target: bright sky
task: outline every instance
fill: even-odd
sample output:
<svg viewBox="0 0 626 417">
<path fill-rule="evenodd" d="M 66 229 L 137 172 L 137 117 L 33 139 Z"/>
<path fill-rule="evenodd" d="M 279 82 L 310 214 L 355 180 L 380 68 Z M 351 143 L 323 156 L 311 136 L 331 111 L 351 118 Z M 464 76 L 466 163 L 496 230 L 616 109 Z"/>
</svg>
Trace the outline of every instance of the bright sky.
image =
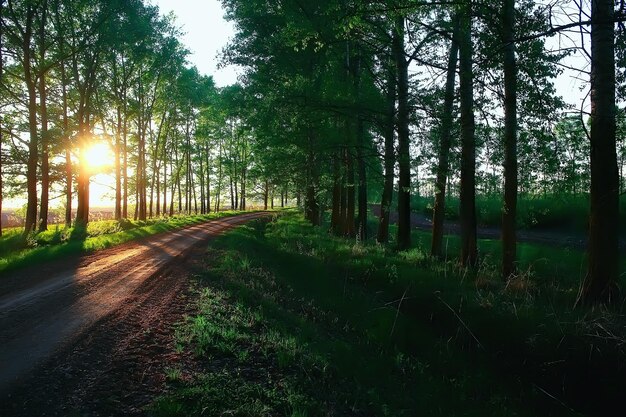
<svg viewBox="0 0 626 417">
<path fill-rule="evenodd" d="M 237 80 L 236 68 L 230 66 L 218 70 L 219 59 L 218 55 L 234 34 L 233 24 L 224 20 L 221 4 L 218 0 L 151 0 L 152 4 L 157 5 L 163 15 L 173 12 L 176 16 L 176 23 L 185 34 L 182 41 L 185 46 L 190 49 L 192 53 L 189 57 L 189 61 L 198 68 L 201 74 L 213 76 L 218 87 L 234 84 Z"/>
</svg>

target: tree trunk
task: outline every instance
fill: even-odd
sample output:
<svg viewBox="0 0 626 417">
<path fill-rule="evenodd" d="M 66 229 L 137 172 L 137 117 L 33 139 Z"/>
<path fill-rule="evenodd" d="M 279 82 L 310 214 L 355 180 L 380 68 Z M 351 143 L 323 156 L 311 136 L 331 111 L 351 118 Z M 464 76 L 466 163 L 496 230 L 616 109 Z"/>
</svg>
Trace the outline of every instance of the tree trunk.
<svg viewBox="0 0 626 417">
<path fill-rule="evenodd" d="M 2 176 L 3 170 L 2 163 L 3 161 L 2 156 L 3 126 L 3 117 L 0 116 L 0 235 L 1 237 L 3 232 L 2 223 L 2 214 L 3 192 L 3 187 Z M 0 79 L 1 79 L 2 75 L 2 69 L 1 71 L 2 63 L 1 65 L 2 55 L 0 51 Z M 0 41 L 0 49 L 1 51 L 2 46 Z M 1 10 L 1 4 L 0 6 L 0 12 Z"/>
<path fill-rule="evenodd" d="M 162 210 L 163 216 L 167 216 L 167 188 L 168 190 L 167 183 L 167 171 L 168 165 L 167 161 L 168 161 L 166 153 L 166 147 L 164 144 L 163 151 L 163 177 L 164 175 L 163 182 L 163 205 Z M 171 168 L 171 163 L 170 165 L 170 170 Z"/>
<path fill-rule="evenodd" d="M 306 196 L 305 207 L 305 217 L 315 226 L 320 226 L 320 215 L 316 192 L 317 179 L 316 164 L 314 148 L 314 134 L 309 127 L 308 138 L 309 152 L 308 152 Z M 273 209 L 273 191 L 271 197 L 272 207 Z"/>
<path fill-rule="evenodd" d="M 387 85 L 387 102 L 385 126 L 384 141 L 385 152 L 384 157 L 384 164 L 385 168 L 383 189 L 381 201 L 379 224 L 377 236 L 378 243 L 387 243 L 389 240 L 389 228 L 390 214 L 393 196 L 393 187 L 395 174 L 394 170 L 395 166 L 395 123 L 396 89 L 397 80 L 396 73 L 396 68 L 392 59 L 389 62 Z"/>
<path fill-rule="evenodd" d="M 505 280 L 511 277 L 516 271 L 516 224 L 518 189 L 517 138 L 517 67 L 515 55 L 514 33 L 515 23 L 515 0 L 504 0 L 503 9 L 503 40 L 505 45 L 504 54 L 504 88 L 505 92 L 504 107 L 505 114 L 504 139 L 504 150 L 505 154 L 504 169 L 504 204 L 502 218 L 502 275 Z"/>
<path fill-rule="evenodd" d="M 219 213 L 221 202 L 221 197 L 223 181 L 223 167 L 222 160 L 223 144 L 222 140 L 219 140 L 218 145 L 218 173 L 217 184 L 215 194 L 215 204 L 214 211 Z"/>
<path fill-rule="evenodd" d="M 23 62 L 24 76 L 27 88 L 29 136 L 27 170 L 26 174 L 27 180 L 27 203 L 24 234 L 26 234 L 34 230 L 36 225 L 37 211 L 37 185 L 38 151 L 38 134 L 37 113 L 36 90 L 35 82 L 33 80 L 31 55 L 32 26 L 34 15 L 34 10 L 33 6 L 28 6 L 26 17 L 26 22 L 23 42 L 22 46 L 23 54 Z"/>
<path fill-rule="evenodd" d="M 399 169 L 398 200 L 398 234 L 397 239 L 398 245 L 398 249 L 405 250 L 409 248 L 411 244 L 410 205 L 410 160 L 409 143 L 410 139 L 409 122 L 409 94 L 408 63 L 405 57 L 404 32 L 404 17 L 400 15 L 397 19 L 393 36 L 393 52 L 396 62 L 398 82 L 398 160 Z"/>
<path fill-rule="evenodd" d="M 48 229 L 49 195 L 50 180 L 49 171 L 49 145 L 48 122 L 47 99 L 46 70 L 42 68 L 39 74 L 40 117 L 40 123 L 42 146 L 41 177 L 41 194 L 39 231 L 45 231 Z M 39 52 L 40 66 L 45 67 L 46 49 L 47 49 L 46 40 L 46 29 L 47 13 L 48 9 L 47 0 L 44 0 L 41 6 L 41 12 L 39 32 Z"/>
<path fill-rule="evenodd" d="M 472 38 L 471 33 L 472 28 L 471 5 L 468 3 L 463 5 L 460 17 L 460 37 L 459 41 L 460 67 L 460 97 L 461 119 L 461 143 L 462 147 L 461 164 L 460 218 L 461 228 L 461 265 L 467 267 L 475 267 L 478 261 L 475 198 L 475 168 L 476 158 L 475 129 L 473 106 Z"/>
<path fill-rule="evenodd" d="M 72 144 L 69 132 L 68 102 L 67 95 L 67 82 L 65 70 L 65 65 L 62 61 L 60 69 L 61 73 L 62 93 L 63 119 L 63 135 L 65 143 L 65 157 L 66 195 L 65 224 L 68 228 L 72 226 L 72 197 L 73 191 L 72 189 L 73 179 L 71 153 Z"/>
<path fill-rule="evenodd" d="M 2 155 L 3 128 L 4 118 L 2 113 L 0 113 L 0 235 L 1 237 L 3 232 L 2 223 L 2 214 L 3 192 L 2 171 L 3 173 L 2 162 L 3 162 Z M 3 14 L 4 0 L 0 0 L 0 82 L 2 82 L 4 72 L 3 59 L 2 48 L 3 50 L 2 35 L 2 29 L 3 25 L 2 18 Z"/>
<path fill-rule="evenodd" d="M 118 104 L 116 113 L 117 115 L 117 125 L 115 143 L 115 214 L 115 219 L 119 221 L 122 217 L 122 195 L 121 160 L 120 162 L 121 154 L 121 145 L 122 123 L 122 109 L 120 104 Z"/>
<path fill-rule="evenodd" d="M 78 120 L 79 118 L 79 129 L 78 133 L 79 141 L 79 170 L 77 184 L 77 198 L 78 202 L 76 220 L 76 224 L 80 226 L 86 226 L 89 220 L 89 186 L 90 178 L 89 169 L 85 160 L 84 154 L 87 149 L 88 145 L 87 135 L 89 131 L 84 121 L 84 109 L 79 111 Z"/>
<path fill-rule="evenodd" d="M 453 108 L 455 92 L 455 84 L 458 55 L 458 18 L 454 17 L 455 25 L 453 38 L 450 47 L 447 70 L 447 76 L 443 109 L 442 112 L 440 138 L 436 180 L 435 187 L 435 198 L 433 212 L 433 219 L 431 249 L 431 256 L 436 257 L 441 257 L 443 253 L 443 237 L 445 214 L 446 186 L 448 181 L 449 167 L 449 158 L 451 146 L 451 131 L 454 118 L 453 112 Z"/>
<path fill-rule="evenodd" d="M 123 145 L 123 164 L 122 171 L 124 180 L 123 183 L 123 195 L 122 214 L 122 218 L 128 218 L 128 146 L 127 139 L 128 125 L 128 121 L 127 96 L 126 87 L 124 87 L 123 96 L 124 118 L 122 135 Z"/>
<path fill-rule="evenodd" d="M 619 185 L 616 149 L 616 116 L 615 112 L 616 96 L 614 34 L 614 0 L 596 0 L 591 2 L 592 6 L 591 49 L 591 146 L 591 210 L 589 231 L 588 268 L 587 274 L 582 284 L 577 302 L 584 305 L 605 304 L 614 304 L 618 302 L 619 253 L 618 248 L 619 214 Z"/>
<path fill-rule="evenodd" d="M 341 187 L 340 188 L 340 228 L 341 232 L 344 236 L 348 236 L 348 228 L 347 203 L 348 197 L 347 174 L 347 150 L 348 149 L 344 148 L 341 153 L 342 154 L 343 170 L 340 174 Z M 298 205 L 299 207 L 299 200 Z"/>
<path fill-rule="evenodd" d="M 192 195 L 190 195 L 190 198 L 193 198 L 194 214 L 197 215 L 198 213 L 198 206 L 197 199 L 196 188 L 194 180 L 194 176 L 193 172 L 191 172 L 190 177 L 191 185 Z"/>
<path fill-rule="evenodd" d="M 359 115 L 357 122 L 357 166 L 359 179 L 358 196 L 358 215 L 357 222 L 358 240 L 364 243 L 367 239 L 367 213 L 368 209 L 367 204 L 367 182 L 366 173 L 367 173 L 364 154 L 365 146 L 365 131 L 363 119 Z"/>
<path fill-rule="evenodd" d="M 211 171 L 210 166 L 211 163 L 209 146 L 207 142 L 205 150 L 206 164 L 206 205 L 207 213 L 211 213 L 211 184 L 210 175 Z"/>
<path fill-rule="evenodd" d="M 355 177 L 354 160 L 351 149 L 347 149 L 347 156 L 347 210 L 345 223 L 346 225 L 346 236 L 351 238 L 355 237 L 355 213 L 356 209 L 355 190 Z"/>
<path fill-rule="evenodd" d="M 341 201 L 341 193 L 340 170 L 339 161 L 338 157 L 333 157 L 333 181 L 332 200 L 331 223 L 331 231 L 337 236 L 340 232 L 340 228 L 341 222 L 340 217 Z M 284 201 L 283 203 L 282 192 L 281 194 L 281 207 L 284 207 Z"/>
<path fill-rule="evenodd" d="M 202 154 L 200 158 L 199 157 L 200 167 L 199 179 L 200 181 L 200 213 L 204 215 L 206 213 L 206 209 L 205 204 L 206 203 L 205 196 L 205 188 L 204 183 L 205 179 L 205 175 L 204 158 Z"/>
</svg>

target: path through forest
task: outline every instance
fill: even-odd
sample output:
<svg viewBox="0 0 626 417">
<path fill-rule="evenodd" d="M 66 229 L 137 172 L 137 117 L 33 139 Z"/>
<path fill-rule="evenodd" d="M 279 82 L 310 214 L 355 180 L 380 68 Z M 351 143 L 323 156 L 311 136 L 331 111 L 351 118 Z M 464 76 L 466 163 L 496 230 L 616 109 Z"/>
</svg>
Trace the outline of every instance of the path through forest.
<svg viewBox="0 0 626 417">
<path fill-rule="evenodd" d="M 188 306 L 185 300 L 189 285 L 187 280 L 194 256 L 188 256 L 194 251 L 204 251 L 202 243 L 236 226 L 257 218 L 266 217 L 268 213 L 252 213 L 210 222 L 121 245 L 76 259 L 68 259 L 41 267 L 24 270 L 2 279 L 0 283 L 0 408 L 0 415 L 68 415 L 77 410 L 91 409 L 95 412 L 107 414 L 107 406 L 102 404 L 102 398 L 118 413 L 121 401 L 128 407 L 123 414 L 137 413 L 162 386 L 163 378 L 162 365 L 168 362 L 162 355 L 175 355 L 170 332 L 171 326 L 182 319 Z M 88 403 L 97 399 L 100 403 L 91 408 Z"/>
</svg>

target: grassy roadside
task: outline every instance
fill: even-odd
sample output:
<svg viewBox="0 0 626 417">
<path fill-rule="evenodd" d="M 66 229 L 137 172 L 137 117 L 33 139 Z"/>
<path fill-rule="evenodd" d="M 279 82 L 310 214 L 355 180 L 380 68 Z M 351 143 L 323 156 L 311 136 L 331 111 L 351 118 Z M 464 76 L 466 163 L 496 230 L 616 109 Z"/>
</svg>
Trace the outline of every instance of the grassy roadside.
<svg viewBox="0 0 626 417">
<path fill-rule="evenodd" d="M 216 219 L 233 216 L 244 212 L 237 211 L 226 211 L 204 215 L 177 216 L 139 221 L 126 220 L 118 221 L 101 221 L 89 223 L 86 229 L 74 228 L 55 227 L 45 232 L 29 235 L 25 239 L 20 228 L 6 230 L 0 240 L 0 274 L 23 267 L 47 262 L 68 256 L 86 253 L 107 248 L 136 239 L 169 231 Z"/>
<path fill-rule="evenodd" d="M 189 352 L 197 363 L 194 368 L 168 369 L 169 392 L 152 405 L 151 412 L 159 416 L 213 415 L 256 416 L 306 416 L 341 415 L 412 416 L 416 415 L 471 416 L 581 415 L 571 409 L 605 415 L 620 397 L 620 379 L 624 374 L 623 354 L 617 334 L 619 318 L 600 311 L 591 313 L 569 309 L 570 290 L 530 280 L 506 287 L 488 276 L 469 276 L 449 263 L 439 263 L 422 256 L 418 250 L 397 254 L 375 244 L 356 245 L 307 225 L 298 214 L 289 214 L 272 223 L 256 222 L 221 237 L 207 250 L 206 271 L 197 274 L 198 314 L 179 325 L 176 338 L 179 351 Z"/>
</svg>

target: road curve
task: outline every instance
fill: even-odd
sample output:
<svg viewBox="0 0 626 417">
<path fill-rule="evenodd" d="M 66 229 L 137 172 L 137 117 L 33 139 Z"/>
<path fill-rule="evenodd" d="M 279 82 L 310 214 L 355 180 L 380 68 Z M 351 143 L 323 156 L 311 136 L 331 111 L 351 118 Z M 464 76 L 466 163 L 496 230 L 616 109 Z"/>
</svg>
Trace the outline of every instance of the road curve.
<svg viewBox="0 0 626 417">
<path fill-rule="evenodd" d="M 12 385 L 26 377 L 40 363 L 80 336 L 97 322 L 136 298 L 138 292 L 149 291 L 151 287 L 143 284 L 173 263 L 179 263 L 193 247 L 236 226 L 257 218 L 267 217 L 268 213 L 260 212 L 241 215 L 212 221 L 187 228 L 120 245 L 72 260 L 57 263 L 54 270 L 38 269 L 4 278 L 0 292 L 0 394 L 9 391 Z"/>
</svg>

